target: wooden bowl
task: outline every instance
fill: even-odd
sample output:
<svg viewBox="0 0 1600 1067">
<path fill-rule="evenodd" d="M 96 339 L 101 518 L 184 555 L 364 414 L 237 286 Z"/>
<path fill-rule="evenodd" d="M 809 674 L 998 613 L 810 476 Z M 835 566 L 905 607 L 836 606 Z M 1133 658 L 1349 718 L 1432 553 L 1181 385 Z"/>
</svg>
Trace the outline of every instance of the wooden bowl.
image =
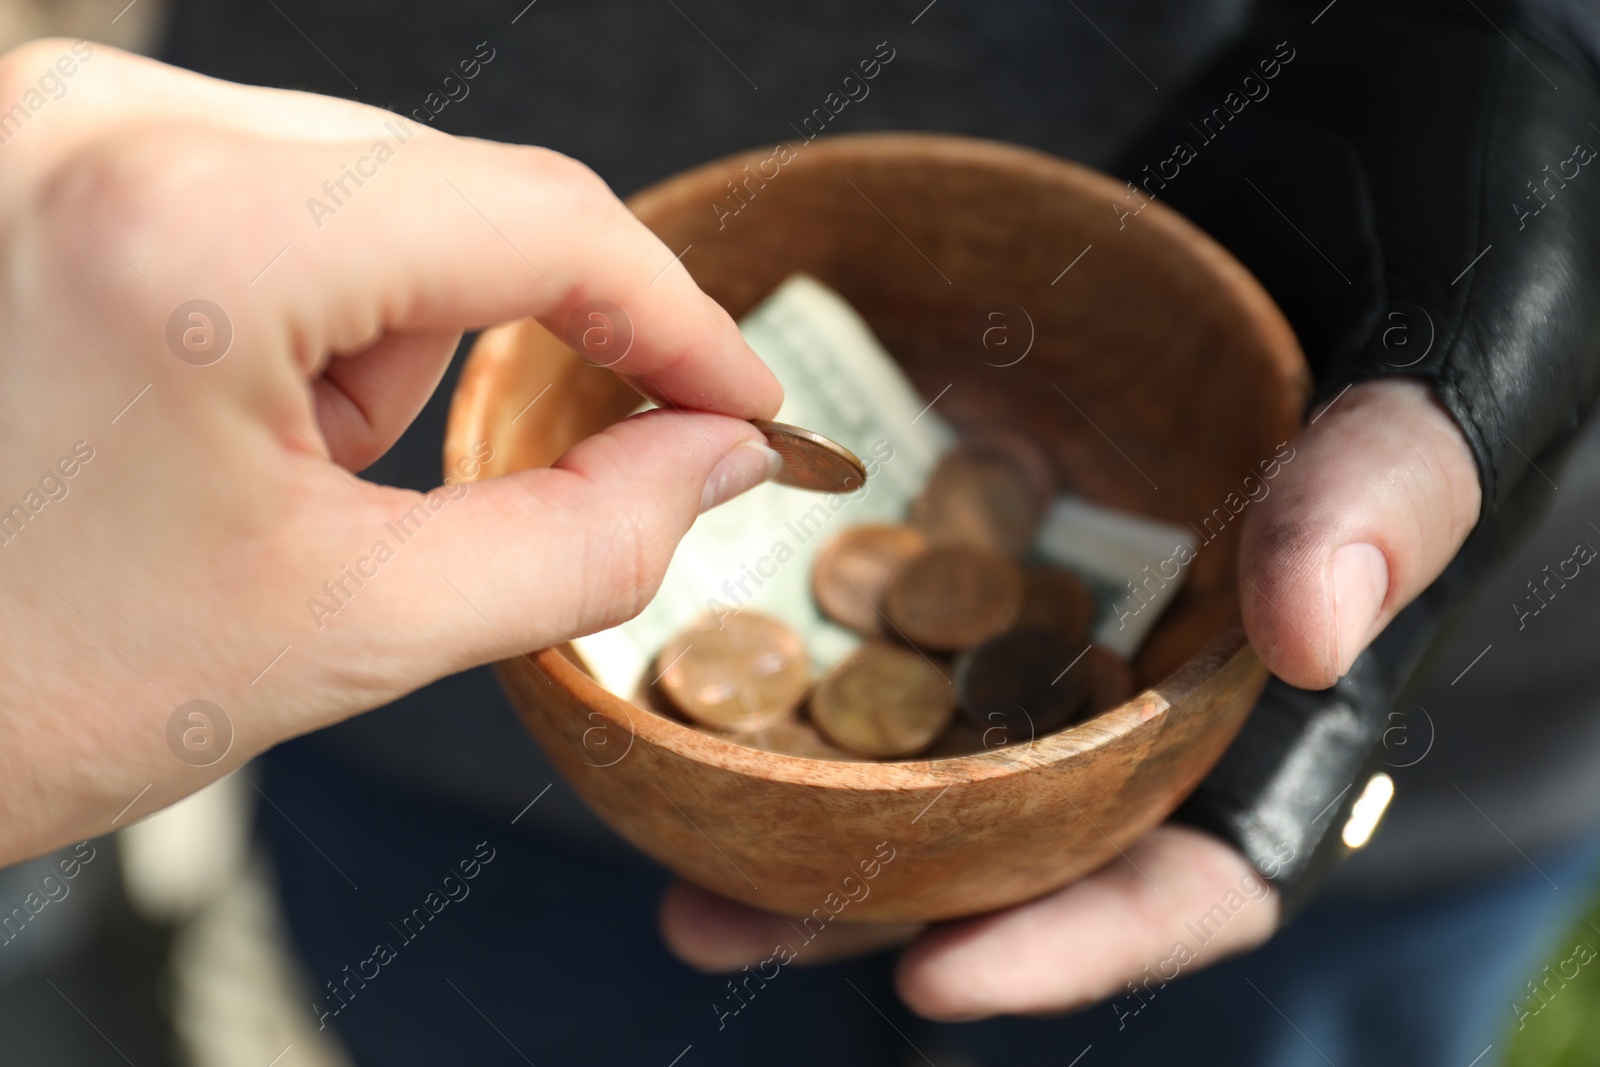
<svg viewBox="0 0 1600 1067">
<path fill-rule="evenodd" d="M 499 664 L 500 676 L 523 720 L 579 794 L 624 837 L 692 882 L 762 909 L 824 921 L 935 920 L 983 912 L 1044 894 L 1102 865 L 1162 821 L 1209 771 L 1244 722 L 1266 677 L 1237 623 L 1237 537 L 1244 483 L 1296 431 L 1309 386 L 1303 358 L 1287 322 L 1250 274 L 1222 248 L 1159 202 L 1141 203 L 1122 182 L 1038 152 L 956 136 L 880 134 L 814 140 L 775 174 L 768 149 L 705 165 L 638 193 L 629 206 L 675 251 L 703 289 L 738 318 L 796 270 L 830 284 L 861 313 L 930 401 L 953 381 L 938 410 L 956 425 L 1002 421 L 1036 434 L 1073 490 L 1103 503 L 1214 533 L 1188 569 L 1187 584 L 1135 663 L 1146 690 L 1122 706 L 1029 745 L 956 758 L 888 763 L 825 762 L 753 750 L 708 736 L 605 690 L 555 648 Z M 550 462 L 579 439 L 628 414 L 639 399 L 610 374 L 583 363 L 539 325 L 527 320 L 486 331 L 473 350 L 454 398 L 445 458 L 452 467 L 473 441 L 490 441 L 495 455 L 483 478 Z M 995 310 L 1008 315 L 1016 353 L 1031 328 L 1032 350 L 1012 366 L 981 344 Z M 748 204 L 721 219 L 712 204 L 730 205 L 728 181 L 739 183 Z M 511 422 L 547 386 L 551 395 Z"/>
</svg>

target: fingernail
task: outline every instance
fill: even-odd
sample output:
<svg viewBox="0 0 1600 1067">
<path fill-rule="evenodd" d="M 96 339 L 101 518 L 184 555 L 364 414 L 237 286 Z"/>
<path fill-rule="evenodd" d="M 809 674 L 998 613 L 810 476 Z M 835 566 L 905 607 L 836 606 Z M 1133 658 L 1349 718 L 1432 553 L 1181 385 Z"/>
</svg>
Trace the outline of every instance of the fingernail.
<svg viewBox="0 0 1600 1067">
<path fill-rule="evenodd" d="M 776 476 L 782 465 L 782 458 L 764 443 L 757 441 L 747 441 L 732 449 L 722 457 L 710 473 L 703 489 L 700 512 L 703 513 Z"/>
<path fill-rule="evenodd" d="M 1333 555 L 1331 572 L 1334 598 L 1334 627 L 1339 676 L 1343 676 L 1371 637 L 1373 628 L 1387 594 L 1389 574 L 1386 558 L 1376 546 L 1366 543 L 1352 543 L 1342 547 Z"/>
</svg>

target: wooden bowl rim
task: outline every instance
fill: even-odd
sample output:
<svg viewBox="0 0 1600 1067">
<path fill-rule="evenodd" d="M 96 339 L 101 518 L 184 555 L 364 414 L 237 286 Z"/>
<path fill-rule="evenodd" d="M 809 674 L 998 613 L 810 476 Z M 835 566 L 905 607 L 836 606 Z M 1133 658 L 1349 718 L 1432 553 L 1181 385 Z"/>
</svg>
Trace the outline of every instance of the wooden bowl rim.
<svg viewBox="0 0 1600 1067">
<path fill-rule="evenodd" d="M 546 649 L 520 659 L 501 661 L 499 669 L 526 674 L 529 663 L 556 685 L 565 688 L 587 707 L 629 731 L 628 748 L 642 740 L 682 758 L 716 769 L 766 781 L 860 792 L 898 792 L 1009 777 L 1090 754 L 1102 747 L 1117 743 L 1136 730 L 1159 731 L 1164 714 L 1184 702 L 1241 656 L 1255 657 L 1238 623 L 1216 637 L 1163 682 L 1084 722 L 1020 746 L 1012 746 L 969 755 L 887 762 L 814 759 L 752 748 L 713 736 L 612 693 L 555 649 Z"/>
<path fill-rule="evenodd" d="M 1087 721 L 1019 746 L 954 757 L 886 762 L 821 760 L 755 749 L 715 737 L 610 692 L 553 647 L 499 662 L 497 670 L 522 675 L 531 687 L 541 684 L 526 675 L 532 669 L 629 734 L 628 748 L 642 740 L 693 763 L 751 778 L 817 788 L 883 792 L 913 791 L 1018 775 L 1086 755 L 1124 740 L 1136 730 L 1156 731 L 1165 713 L 1182 704 L 1241 657 L 1256 656 L 1236 621 L 1163 681 Z M 1058 185 L 1083 195 L 1122 199 L 1128 188 L 1103 172 L 1030 148 L 967 136 L 916 132 L 868 132 L 824 136 L 806 144 L 791 167 L 803 161 L 804 169 L 841 160 L 958 163 L 965 168 L 987 168 Z M 1286 381 L 1305 375 L 1299 342 L 1281 311 L 1251 273 L 1208 234 L 1159 201 L 1151 198 L 1140 212 L 1141 222 L 1155 229 L 1158 240 L 1190 256 L 1231 295 Z M 764 147 L 735 153 L 676 174 L 633 194 L 626 203 L 637 214 L 653 213 L 689 196 L 700 197 L 708 180 L 717 189 L 728 172 L 767 158 L 773 151 Z M 447 443 L 458 439 L 459 419 L 482 426 L 488 381 L 463 373 L 463 384 L 472 388 L 453 399 Z"/>
</svg>

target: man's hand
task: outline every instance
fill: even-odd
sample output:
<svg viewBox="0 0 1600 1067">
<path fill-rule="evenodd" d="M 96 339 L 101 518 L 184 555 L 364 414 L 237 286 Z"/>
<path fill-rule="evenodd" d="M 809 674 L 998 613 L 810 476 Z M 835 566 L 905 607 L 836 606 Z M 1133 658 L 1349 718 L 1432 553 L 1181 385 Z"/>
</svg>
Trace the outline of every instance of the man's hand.
<svg viewBox="0 0 1600 1067">
<path fill-rule="evenodd" d="M 999 1014 L 1050 1014 L 1077 1008 L 1114 995 L 1147 973 L 1169 980 L 1261 943 L 1276 929 L 1277 897 L 1234 850 L 1207 834 L 1180 827 L 1161 827 L 1144 838 L 1122 859 L 1055 893 L 984 916 L 923 928 L 899 924 L 830 926 L 794 960 L 804 966 L 911 942 L 899 962 L 899 994 L 914 1011 L 941 1021 L 969 1021 Z M 789 921 L 680 883 L 669 890 L 660 915 L 667 945 L 687 963 L 707 971 L 736 971 L 770 956 L 774 945 L 794 938 Z M 1212 937 L 1203 943 L 1184 923 L 1201 924 Z"/>
<path fill-rule="evenodd" d="M 0 372 L 0 646 L 0 865 L 117 826 L 169 804 L 277 742 L 386 702 L 443 675 L 618 623 L 648 601 L 677 542 L 699 511 L 773 474 L 773 456 L 745 419 L 775 415 L 782 391 L 727 317 L 588 168 L 550 151 L 455 139 L 352 102 L 224 84 L 83 42 L 39 41 L 0 56 L 0 331 L 5 347 Z M 592 299 L 624 308 L 637 337 L 615 372 L 671 408 L 630 419 L 578 445 L 553 468 L 421 494 L 369 484 L 352 475 L 388 450 L 434 390 L 463 330 L 533 315 L 562 335 L 569 314 Z"/>
<path fill-rule="evenodd" d="M 1600 388 L 1597 226 L 1600 188 L 1573 176 L 1594 158 L 1591 117 L 1600 106 L 1600 71 L 1539 5 L 1502 5 L 1494 23 L 1466 6 L 1384 0 L 1350 0 L 1333 7 L 1266 0 L 1254 6 L 1239 35 L 1129 148 L 1119 167 L 1141 194 L 1179 208 L 1253 269 L 1292 323 L 1326 400 L 1308 419 L 1268 496 L 1250 505 L 1242 530 L 1240 602 L 1247 633 L 1270 669 L 1291 687 L 1326 688 L 1350 671 L 1359 653 L 1445 570 L 1483 514 L 1513 521 L 1527 501 L 1517 484 L 1580 424 Z M 1164 827 L 1081 883 L 994 915 L 934 928 L 909 948 L 901 965 L 901 989 L 911 1006 L 942 1019 L 1069 1009 L 1112 993 L 1145 972 L 1166 975 L 1183 927 L 1225 896 L 1245 862 L 1233 846 L 1188 830 Z M 1306 874 L 1339 838 L 1312 816 L 1326 790 L 1332 811 L 1349 802 L 1395 688 L 1404 683 L 1465 572 L 1446 585 L 1330 698 L 1274 702 L 1261 732 L 1248 722 L 1231 776 L 1203 786 L 1193 815 L 1255 848 L 1236 827 L 1287 826 L 1305 846 L 1278 875 L 1300 901 L 1315 886 Z M 1272 932 L 1283 901 L 1275 896 L 1234 916 L 1209 959 L 1258 943 Z M 716 965 L 704 905 L 693 925 L 675 905 L 665 911 L 668 940 L 689 960 Z M 1253 792 L 1255 784 L 1294 779 L 1293 798 Z M 1347 728 L 1330 732 L 1310 717 L 1328 711 Z M 1418 193 L 1418 173 L 1449 175 Z"/>
<path fill-rule="evenodd" d="M 1267 496 L 1250 507 L 1244 527 L 1241 592 L 1248 635 L 1274 673 L 1304 687 L 1329 686 L 1396 613 L 1434 579 L 1457 551 L 1479 515 L 1478 480 L 1471 453 L 1455 424 L 1421 383 L 1398 380 L 1359 385 L 1313 414 Z M 1232 847 L 1205 832 L 1165 825 L 1091 876 L 1046 896 L 993 914 L 918 930 L 904 927 L 842 927 L 836 941 L 796 960 L 803 965 L 910 940 L 899 969 L 900 992 L 912 1009 L 940 1020 L 969 1020 L 996 1014 L 1060 1013 L 1110 997 L 1149 974 L 1168 980 L 1264 942 L 1278 926 L 1279 898 Z M 707 970 L 735 970 L 766 957 L 788 928 L 785 920 L 680 884 L 669 893 L 661 914 L 665 941 L 685 961 Z M 1228 918 L 1214 937 L 1203 943 L 1187 927 L 1218 929 L 1213 908 Z"/>
<path fill-rule="evenodd" d="M 1433 581 L 1456 554 L 1478 519 L 1482 495 L 1472 455 L 1459 429 L 1422 381 L 1396 379 L 1357 385 L 1312 413 L 1310 425 L 1294 440 L 1295 458 L 1284 466 L 1271 494 L 1247 513 L 1242 542 L 1240 598 L 1247 635 L 1273 674 L 1300 688 L 1319 689 L 1332 685 L 1395 615 Z"/>
</svg>

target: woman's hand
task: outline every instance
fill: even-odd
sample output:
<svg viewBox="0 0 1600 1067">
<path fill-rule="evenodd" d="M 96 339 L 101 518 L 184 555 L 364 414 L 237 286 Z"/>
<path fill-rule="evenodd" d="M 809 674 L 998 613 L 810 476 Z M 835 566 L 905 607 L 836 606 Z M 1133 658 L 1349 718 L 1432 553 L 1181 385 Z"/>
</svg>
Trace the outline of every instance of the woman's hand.
<svg viewBox="0 0 1600 1067">
<path fill-rule="evenodd" d="M 118 826 L 176 800 L 277 742 L 384 703 L 444 675 L 621 622 L 650 598 L 677 542 L 699 511 L 772 474 L 772 455 L 745 419 L 775 415 L 782 391 L 725 314 L 589 169 L 552 151 L 451 138 L 350 101 L 226 84 L 86 43 L 47 39 L 0 56 L 0 378 L 0 865 Z M 366 483 L 354 475 L 390 448 L 435 388 L 463 330 L 533 315 L 561 334 L 572 310 L 593 299 L 625 308 L 637 338 L 616 372 L 669 407 L 619 424 L 573 448 L 554 468 L 420 494 Z"/>
</svg>

